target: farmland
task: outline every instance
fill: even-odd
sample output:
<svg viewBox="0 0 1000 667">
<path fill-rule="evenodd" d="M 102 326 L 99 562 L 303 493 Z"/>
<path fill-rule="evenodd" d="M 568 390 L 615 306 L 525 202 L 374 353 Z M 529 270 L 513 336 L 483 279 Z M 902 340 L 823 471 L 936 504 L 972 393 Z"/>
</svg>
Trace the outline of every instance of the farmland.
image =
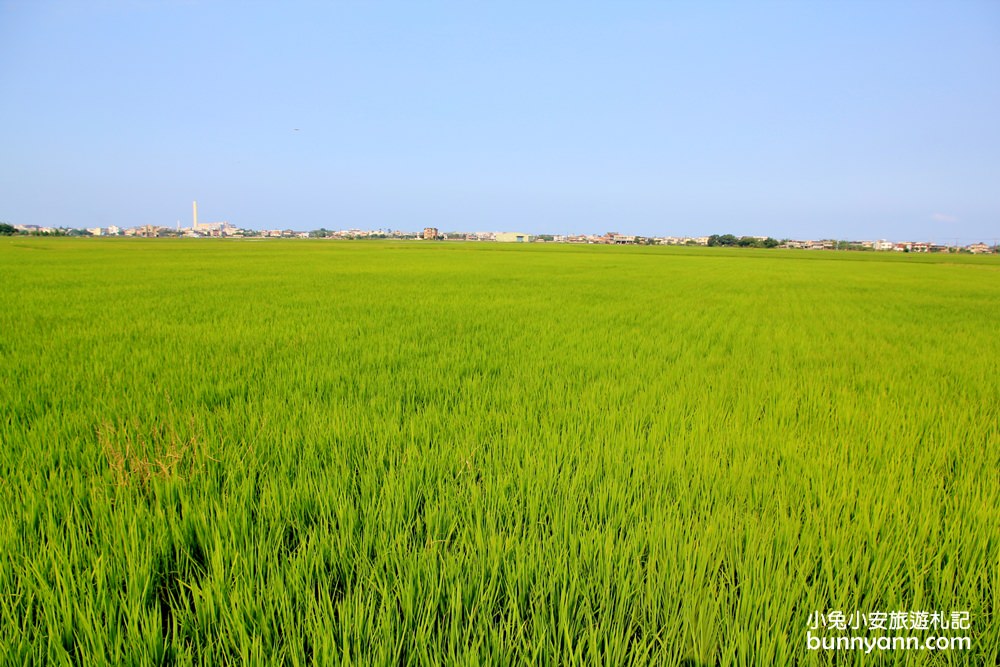
<svg viewBox="0 0 1000 667">
<path fill-rule="evenodd" d="M 654 664 L 658 665 L 993 664 L 1000 662 L 1000 334 L 1000 262 L 996 258 L 718 249 L 368 242 L 128 240 L 0 239 L 0 400 L 0 653 L 5 664 Z M 971 636 L 971 649 L 943 652 L 806 650 L 807 623 L 816 610 L 970 612 Z"/>
</svg>

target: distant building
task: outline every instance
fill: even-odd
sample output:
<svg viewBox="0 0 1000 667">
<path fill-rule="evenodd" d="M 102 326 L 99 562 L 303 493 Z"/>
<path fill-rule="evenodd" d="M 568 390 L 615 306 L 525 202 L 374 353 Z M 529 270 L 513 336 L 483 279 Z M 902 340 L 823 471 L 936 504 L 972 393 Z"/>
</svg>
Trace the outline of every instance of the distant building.
<svg viewBox="0 0 1000 667">
<path fill-rule="evenodd" d="M 531 236 L 525 233 L 511 232 L 497 232 L 494 237 L 497 242 L 520 243 L 528 242 L 531 240 Z"/>
<path fill-rule="evenodd" d="M 979 254 L 992 253 L 991 248 L 984 243 L 980 242 L 978 243 L 970 244 L 967 248 L 967 250 L 975 254 Z"/>
<path fill-rule="evenodd" d="M 432 227 L 424 227 L 422 238 L 426 240 L 436 240 L 439 236 L 439 229 Z"/>
<path fill-rule="evenodd" d="M 218 236 L 230 235 L 236 232 L 236 228 L 227 221 L 209 222 L 198 222 L 198 215 L 197 202 L 193 201 L 193 208 L 192 231 L 203 235 Z"/>
</svg>

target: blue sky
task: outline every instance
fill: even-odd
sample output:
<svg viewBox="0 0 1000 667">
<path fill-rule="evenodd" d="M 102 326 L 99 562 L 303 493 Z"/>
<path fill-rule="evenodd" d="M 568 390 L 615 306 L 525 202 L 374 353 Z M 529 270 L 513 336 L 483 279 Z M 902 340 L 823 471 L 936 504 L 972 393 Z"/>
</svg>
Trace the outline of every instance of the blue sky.
<svg viewBox="0 0 1000 667">
<path fill-rule="evenodd" d="M 1000 1 L 794 2 L 297 2 L 0 0 L 0 219 L 11 223 L 77 226 L 189 223 L 194 198 L 202 220 L 223 220 L 248 228 L 360 228 L 527 231 L 532 233 L 765 234 L 780 237 L 989 241 L 1000 235 Z"/>
</svg>

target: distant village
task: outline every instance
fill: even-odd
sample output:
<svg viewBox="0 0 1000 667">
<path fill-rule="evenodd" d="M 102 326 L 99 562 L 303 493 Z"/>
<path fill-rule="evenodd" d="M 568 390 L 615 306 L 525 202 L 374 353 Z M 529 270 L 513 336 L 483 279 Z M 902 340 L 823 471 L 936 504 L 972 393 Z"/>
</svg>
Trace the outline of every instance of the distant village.
<svg viewBox="0 0 1000 667">
<path fill-rule="evenodd" d="M 381 229 L 375 230 L 347 229 L 334 231 L 323 229 L 309 231 L 281 230 L 247 230 L 223 223 L 200 223 L 199 228 L 187 227 L 179 228 L 149 225 L 121 228 L 114 226 L 95 228 L 44 227 L 29 225 L 13 225 L 16 234 L 50 236 L 196 238 L 281 238 L 354 240 L 369 239 L 527 243 L 549 243 L 627 245 L 716 246 L 833 250 L 887 251 L 921 253 L 951 253 L 994 254 L 1000 252 L 1000 245 L 977 242 L 961 245 L 957 243 L 934 243 L 925 241 L 847 240 L 822 239 L 814 240 L 775 239 L 761 236 L 714 235 L 710 236 L 648 236 L 626 235 L 610 232 L 600 235 L 555 235 L 508 232 L 443 232 L 429 227 L 419 232 Z"/>
<path fill-rule="evenodd" d="M 86 228 L 50 227 L 1 224 L 9 233 L 53 236 L 227 238 L 281 238 L 358 240 L 363 239 L 382 239 L 519 243 L 554 243 L 620 245 L 716 246 L 828 250 L 886 251 L 916 253 L 957 253 L 989 254 L 1000 252 L 996 239 L 991 246 L 981 241 L 960 245 L 957 239 L 952 242 L 865 240 L 837 240 L 831 239 L 811 240 L 779 239 L 763 236 L 737 236 L 730 234 L 691 237 L 687 236 L 638 236 L 610 232 L 600 235 L 531 234 L 515 232 L 441 232 L 438 228 L 427 227 L 420 231 L 404 231 L 388 229 L 368 230 L 357 229 L 297 231 L 289 229 L 253 230 L 238 228 L 227 221 L 199 222 L 196 202 L 194 202 L 191 226 L 182 227 L 179 222 L 175 227 L 148 225 L 120 228 L 116 226 Z"/>
</svg>

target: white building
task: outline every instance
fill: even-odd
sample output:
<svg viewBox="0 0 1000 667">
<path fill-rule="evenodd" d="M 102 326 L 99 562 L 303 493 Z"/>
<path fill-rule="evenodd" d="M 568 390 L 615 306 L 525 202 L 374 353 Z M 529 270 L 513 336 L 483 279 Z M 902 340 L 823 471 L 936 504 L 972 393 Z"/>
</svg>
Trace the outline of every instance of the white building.
<svg viewBox="0 0 1000 667">
<path fill-rule="evenodd" d="M 497 242 L 518 243 L 530 242 L 532 238 L 530 235 L 524 233 L 512 232 L 498 232 L 493 236 Z"/>
</svg>

